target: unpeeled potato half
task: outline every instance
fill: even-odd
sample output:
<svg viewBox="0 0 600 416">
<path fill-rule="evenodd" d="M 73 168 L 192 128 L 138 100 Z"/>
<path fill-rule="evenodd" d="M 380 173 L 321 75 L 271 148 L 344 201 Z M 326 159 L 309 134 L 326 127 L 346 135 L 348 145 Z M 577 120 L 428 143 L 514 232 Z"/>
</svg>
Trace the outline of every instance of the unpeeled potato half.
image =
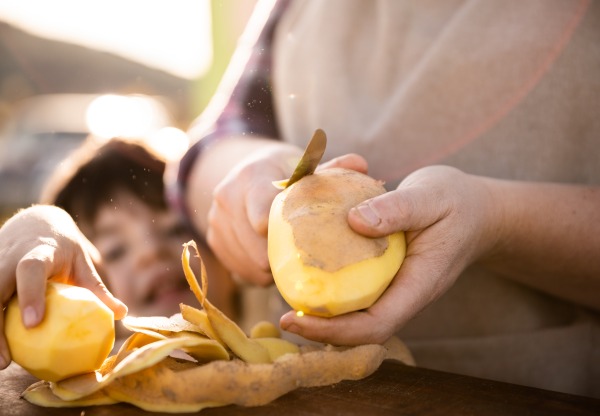
<svg viewBox="0 0 600 416">
<path fill-rule="evenodd" d="M 48 282 L 46 294 L 46 310 L 44 320 L 35 328 L 27 328 L 23 325 L 17 295 L 12 299 L 6 309 L 5 322 L 5 333 L 12 359 L 34 376 L 46 381 L 56 381 L 82 373 L 92 372 L 100 367 L 111 351 L 115 341 L 114 313 L 88 289 L 55 282 Z"/>
<path fill-rule="evenodd" d="M 291 307 L 306 314 L 329 317 L 367 308 L 377 300 L 388 286 L 400 267 L 405 256 L 406 248 L 404 233 L 400 232 L 382 238 L 369 238 L 357 233 L 349 226 L 347 218 L 349 210 L 361 202 L 384 193 L 385 189 L 382 183 L 362 173 L 342 168 L 331 168 L 304 177 L 278 194 L 271 207 L 268 230 L 268 257 L 276 285 L 281 294 Z"/>
</svg>

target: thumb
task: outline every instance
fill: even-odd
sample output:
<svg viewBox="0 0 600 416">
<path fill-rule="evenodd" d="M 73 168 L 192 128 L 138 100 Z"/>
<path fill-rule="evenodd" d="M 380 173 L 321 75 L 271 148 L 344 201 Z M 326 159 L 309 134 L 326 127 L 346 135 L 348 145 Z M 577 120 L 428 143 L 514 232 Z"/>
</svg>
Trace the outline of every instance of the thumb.
<svg viewBox="0 0 600 416">
<path fill-rule="evenodd" d="M 348 216 L 348 221 L 352 229 L 359 233 L 369 237 L 379 237 L 402 231 L 412 231 L 422 229 L 436 222 L 445 216 L 447 210 L 441 205 L 439 196 L 434 191 L 423 186 L 411 186 L 405 187 L 401 186 L 397 189 L 365 201 L 350 209 Z"/>
</svg>

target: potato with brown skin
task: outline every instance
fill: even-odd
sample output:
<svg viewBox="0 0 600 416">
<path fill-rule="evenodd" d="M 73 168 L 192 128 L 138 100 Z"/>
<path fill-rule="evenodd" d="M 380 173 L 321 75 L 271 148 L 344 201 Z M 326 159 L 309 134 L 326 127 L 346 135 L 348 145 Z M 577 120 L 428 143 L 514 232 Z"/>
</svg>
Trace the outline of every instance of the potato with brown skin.
<svg viewBox="0 0 600 416">
<path fill-rule="evenodd" d="M 350 209 L 359 203 L 386 192 L 382 183 L 364 174 L 347 169 L 331 168 L 304 177 L 277 195 L 271 208 L 268 231 L 268 248 L 269 260 L 276 285 L 284 298 L 295 310 L 308 314 L 328 317 L 367 308 L 375 302 L 387 287 L 397 272 L 404 258 L 406 250 L 405 238 L 402 232 L 379 238 L 369 238 L 352 231 L 346 218 Z"/>
</svg>

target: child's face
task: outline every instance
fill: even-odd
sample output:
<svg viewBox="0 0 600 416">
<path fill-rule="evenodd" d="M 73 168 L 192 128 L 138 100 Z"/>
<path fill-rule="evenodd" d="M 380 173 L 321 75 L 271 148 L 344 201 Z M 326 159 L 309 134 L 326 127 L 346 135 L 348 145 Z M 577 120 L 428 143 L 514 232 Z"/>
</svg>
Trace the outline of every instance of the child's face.
<svg viewBox="0 0 600 416">
<path fill-rule="evenodd" d="M 128 305 L 130 315 L 145 316 L 161 315 L 166 316 L 179 312 L 179 302 L 194 305 L 196 302 L 183 274 L 181 263 L 182 244 L 190 240 L 191 236 L 175 214 L 169 211 L 158 211 L 145 204 L 137 197 L 126 191 L 119 191 L 113 196 L 111 203 L 100 207 L 93 226 L 94 232 L 91 241 L 99 250 L 103 260 L 103 279 L 113 294 Z"/>
</svg>

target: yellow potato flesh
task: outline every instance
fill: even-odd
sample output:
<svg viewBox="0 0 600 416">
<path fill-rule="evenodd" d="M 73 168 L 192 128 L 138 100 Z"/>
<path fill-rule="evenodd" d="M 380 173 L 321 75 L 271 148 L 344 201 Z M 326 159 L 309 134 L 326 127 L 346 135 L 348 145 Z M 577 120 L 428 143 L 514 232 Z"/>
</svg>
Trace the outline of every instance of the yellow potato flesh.
<svg viewBox="0 0 600 416">
<path fill-rule="evenodd" d="M 13 360 L 33 375 L 43 380 L 56 381 L 75 375 L 93 371 L 100 368 L 112 349 L 115 340 L 114 313 L 90 291 L 86 289 L 59 283 L 49 282 L 46 294 L 46 312 L 43 322 L 36 327 L 28 329 L 23 326 L 17 297 L 13 298 L 6 309 L 5 334 Z"/>
<path fill-rule="evenodd" d="M 278 290 L 291 307 L 306 314 L 329 317 L 368 308 L 381 296 L 397 272 L 405 256 L 405 238 L 402 232 L 378 239 L 367 238 L 352 231 L 347 223 L 347 216 L 350 208 L 367 199 L 385 192 L 383 186 L 373 179 L 359 173 L 342 169 L 329 169 L 302 179 L 277 195 L 272 205 L 269 219 L 268 252 L 271 269 Z"/>
</svg>

